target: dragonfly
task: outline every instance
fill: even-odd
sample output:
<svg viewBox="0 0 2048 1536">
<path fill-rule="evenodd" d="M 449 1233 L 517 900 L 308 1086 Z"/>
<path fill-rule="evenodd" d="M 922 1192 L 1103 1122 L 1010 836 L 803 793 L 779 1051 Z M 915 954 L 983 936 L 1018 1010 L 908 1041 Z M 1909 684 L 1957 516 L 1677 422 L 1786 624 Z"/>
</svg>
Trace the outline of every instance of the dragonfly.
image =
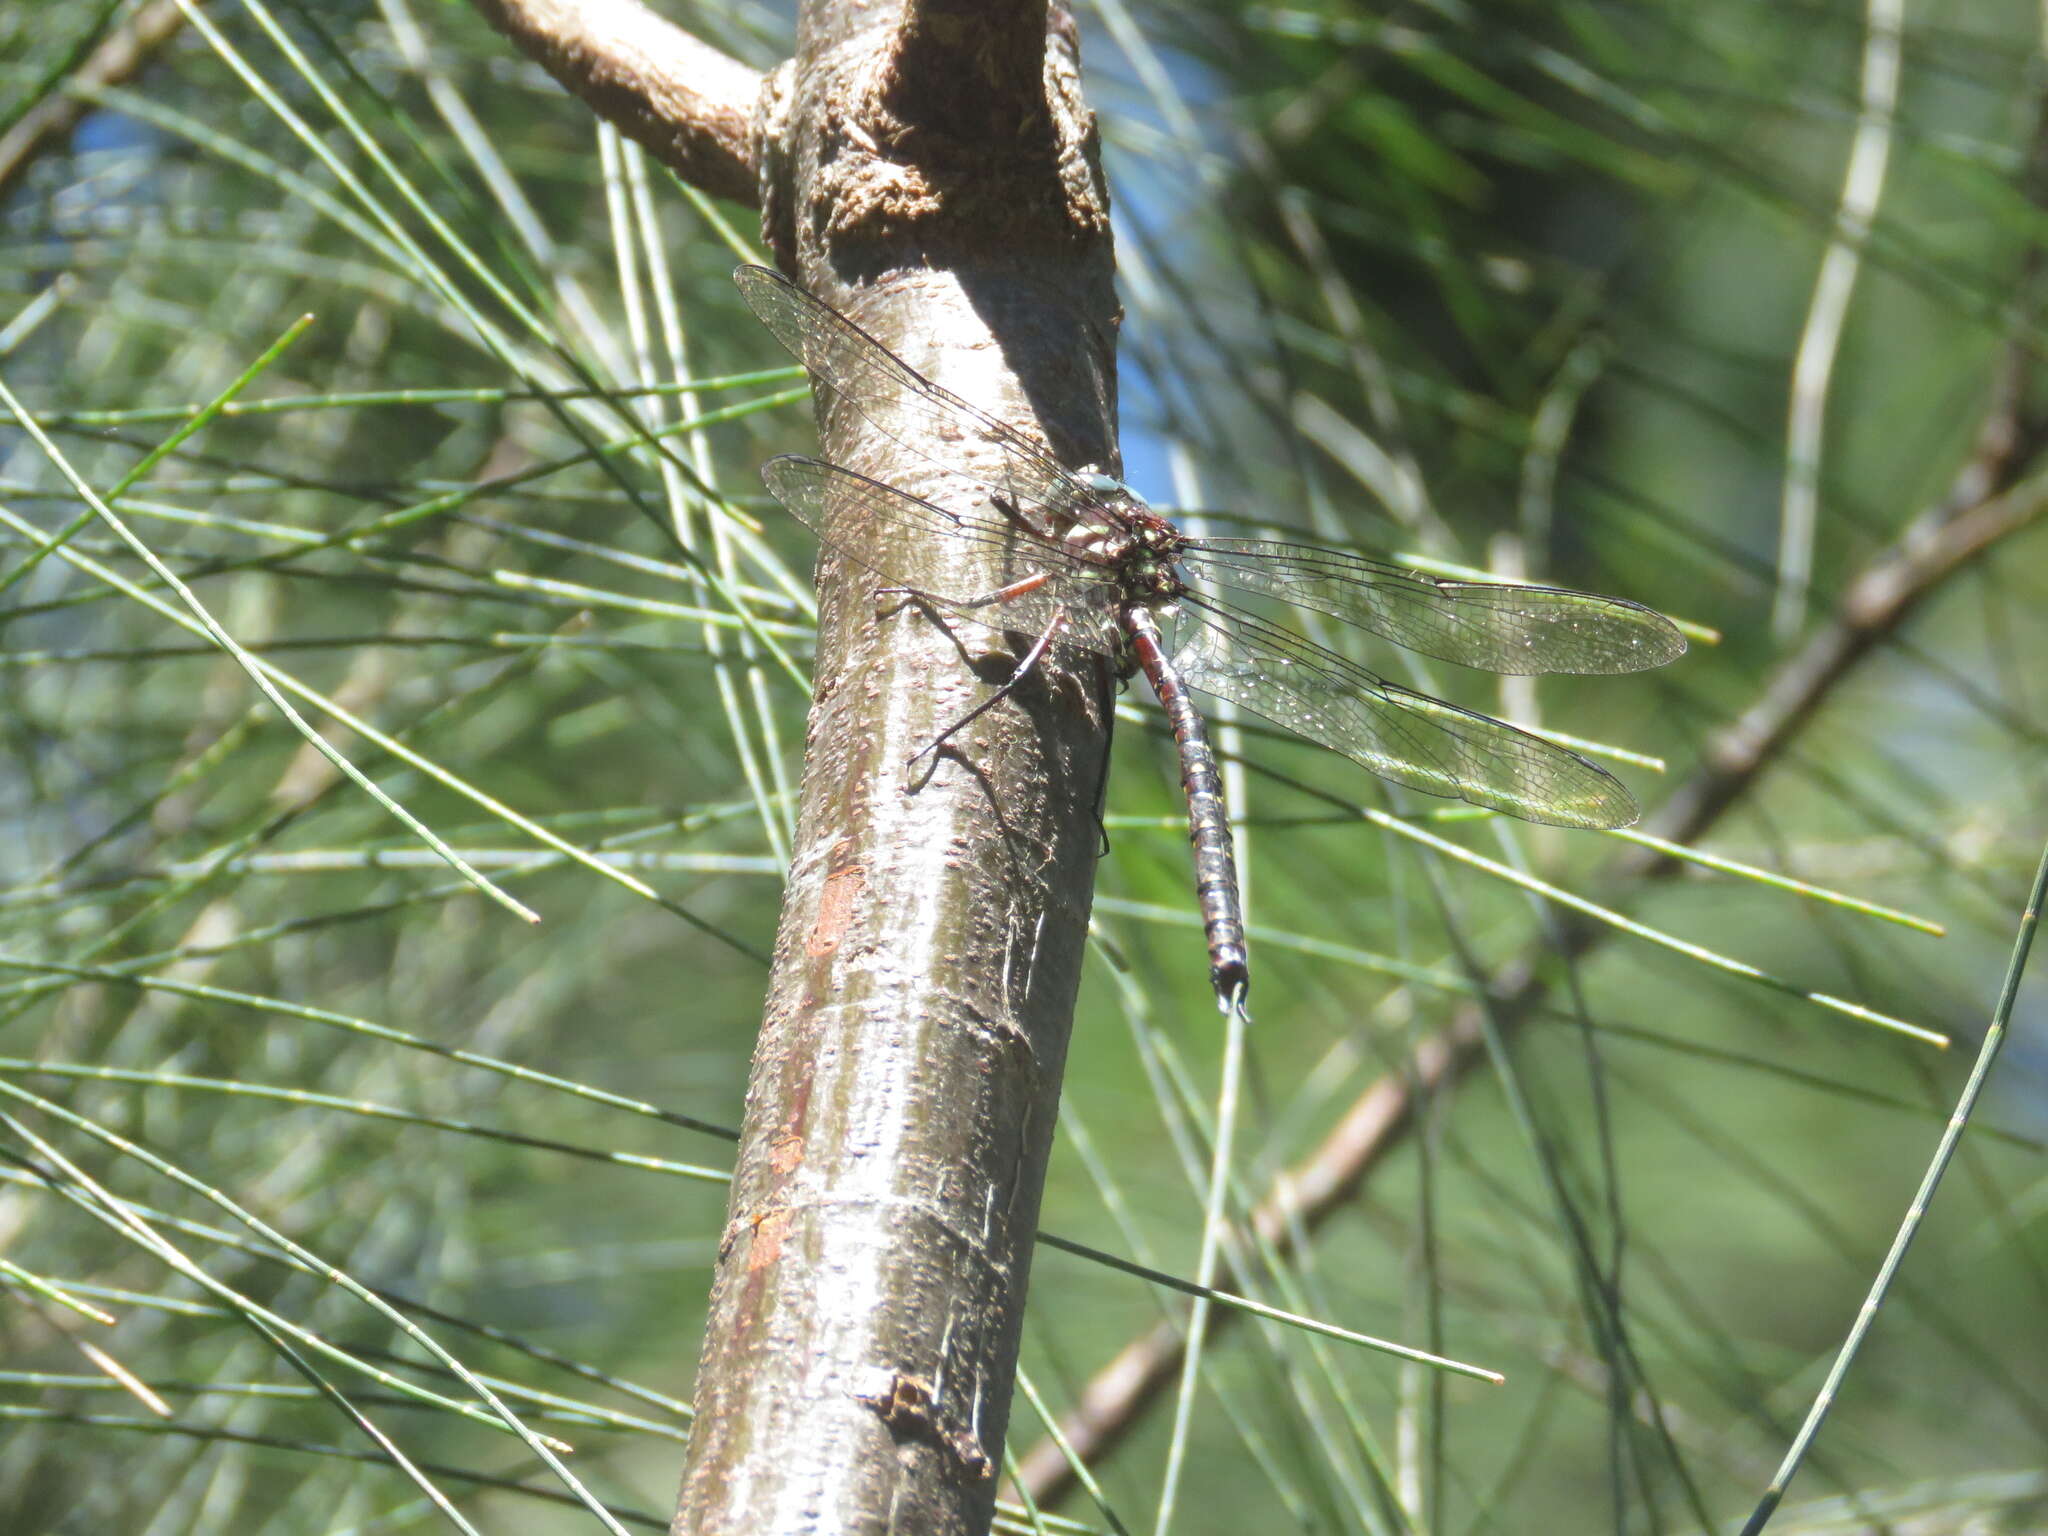
<svg viewBox="0 0 2048 1536">
<path fill-rule="evenodd" d="M 981 488 L 974 506 L 951 508 L 810 456 L 780 455 L 762 466 L 769 491 L 825 542 L 921 600 L 986 627 L 1039 636 L 1010 677 L 974 714 L 1014 687 L 1055 639 L 1111 657 L 1121 678 L 1144 672 L 1176 740 L 1213 988 L 1222 1010 L 1244 1009 L 1251 975 L 1231 827 L 1216 758 L 1190 690 L 1224 700 L 1403 786 L 1537 823 L 1590 830 L 1629 826 L 1639 813 L 1627 788 L 1600 766 L 1531 732 L 1398 685 L 1243 605 L 1245 596 L 1305 608 L 1432 658 L 1503 674 L 1621 674 L 1660 666 L 1685 653 L 1685 637 L 1657 611 L 1628 600 L 1545 586 L 1444 579 L 1351 552 L 1262 538 L 1208 537 L 1181 530 L 1120 480 L 1095 468 L 1069 469 L 1036 439 L 925 377 L 849 318 L 773 269 L 746 264 L 734 276 L 747 305 L 824 390 L 920 455 L 936 440 L 982 443 L 990 468 L 935 461 L 941 470 Z M 973 549 L 993 579 L 978 590 L 931 592 L 892 567 L 889 549 L 914 549 L 937 538 Z"/>
</svg>

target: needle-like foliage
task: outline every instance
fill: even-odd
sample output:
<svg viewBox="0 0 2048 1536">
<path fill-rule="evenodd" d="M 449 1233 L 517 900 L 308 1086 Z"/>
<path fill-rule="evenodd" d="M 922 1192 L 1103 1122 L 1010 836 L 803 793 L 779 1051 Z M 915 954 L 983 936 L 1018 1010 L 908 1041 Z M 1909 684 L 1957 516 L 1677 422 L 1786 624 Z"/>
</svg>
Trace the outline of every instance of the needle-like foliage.
<svg viewBox="0 0 2048 1536">
<path fill-rule="evenodd" d="M 1381 649 L 1357 661 L 1418 690 L 1573 737 L 1645 805 L 1634 832 L 1536 830 L 1395 790 L 1246 716 L 1221 722 L 1260 977 L 1252 1029 L 1210 1007 L 1172 759 L 1144 690 L 1125 693 L 1103 818 L 1108 838 L 1011 1423 L 1002 1529 L 1382 1532 L 1725 1530 L 1760 1499 L 1893 1237 L 1983 1034 L 2044 835 L 2044 593 L 2040 40 L 2014 12 L 1807 5 L 1127 6 L 1105 0 L 1077 17 L 1118 218 L 1125 476 L 1192 527 L 1332 543 L 1454 578 L 1478 571 L 1635 598 L 1688 625 L 1691 654 L 1663 673 L 1502 683 Z M 816 545 L 759 490 L 770 453 L 815 450 L 804 382 L 732 292 L 755 219 L 672 176 L 457 5 L 0 1 L 0 1296 L 0 1524 L 13 1531 L 623 1530 L 666 1526 L 802 766 Z M 2032 1529 L 2047 1506 L 2041 989 L 2014 983 L 2006 1053 L 1778 1528 Z M 676 0 L 677 27 L 765 68 L 790 47 L 779 12 Z"/>
</svg>

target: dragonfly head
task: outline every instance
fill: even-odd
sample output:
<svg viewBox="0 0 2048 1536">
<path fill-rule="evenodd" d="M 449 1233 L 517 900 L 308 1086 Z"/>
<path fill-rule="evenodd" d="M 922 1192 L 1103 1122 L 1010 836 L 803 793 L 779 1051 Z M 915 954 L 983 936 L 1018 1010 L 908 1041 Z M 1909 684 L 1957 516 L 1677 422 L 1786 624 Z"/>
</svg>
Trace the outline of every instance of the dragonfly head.
<svg viewBox="0 0 2048 1536">
<path fill-rule="evenodd" d="M 1073 478 L 1092 494 L 1107 502 L 1143 508 L 1147 506 L 1146 500 L 1126 482 L 1097 468 L 1089 467 L 1075 472 Z"/>
<path fill-rule="evenodd" d="M 1150 514 L 1148 504 L 1127 483 L 1098 469 L 1085 468 L 1074 472 L 1072 480 L 1096 501 L 1096 505 L 1115 515 L 1128 518 L 1135 514 Z"/>
</svg>

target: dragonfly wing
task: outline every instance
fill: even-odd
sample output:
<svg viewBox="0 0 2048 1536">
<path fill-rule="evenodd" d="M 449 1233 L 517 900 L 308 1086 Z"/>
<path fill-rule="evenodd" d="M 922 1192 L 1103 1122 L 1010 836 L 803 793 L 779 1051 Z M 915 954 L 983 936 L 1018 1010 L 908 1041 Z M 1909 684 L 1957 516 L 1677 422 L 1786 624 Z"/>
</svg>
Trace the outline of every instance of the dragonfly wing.
<svg viewBox="0 0 2048 1536">
<path fill-rule="evenodd" d="M 940 467 L 1028 505 L 1044 505 L 1063 511 L 1086 500 L 1085 492 L 1054 457 L 1015 428 L 957 396 L 910 367 L 865 330 L 776 271 L 753 264 L 738 267 L 733 277 L 750 309 L 822 385 L 840 394 L 879 430 L 923 456 L 931 438 L 986 440 L 1002 451 L 1004 469 L 988 476 L 936 459 Z"/>
<path fill-rule="evenodd" d="M 1573 753 L 1510 725 L 1396 685 L 1288 631 L 1189 594 L 1176 623 L 1174 663 L 1190 686 L 1230 702 L 1357 762 L 1383 778 L 1430 794 L 1454 798 L 1528 821 L 1578 828 L 1611 828 L 1632 824 L 1640 812 L 1626 788 L 1609 773 Z"/>
<path fill-rule="evenodd" d="M 1195 539 L 1182 558 L 1192 571 L 1219 586 L 1270 597 L 1325 614 L 1437 659 L 1506 674 L 1576 673 L 1609 674 L 1643 670 L 1673 661 L 1687 649 L 1683 635 L 1660 613 L 1630 601 L 1550 587 L 1442 580 L 1347 552 L 1259 539 Z"/>
<path fill-rule="evenodd" d="M 1062 639 L 1115 657 L 1123 641 L 1115 616 L 1116 573 L 1005 519 L 951 511 L 850 470 L 811 458 L 791 455 L 774 457 L 762 466 L 763 479 L 780 502 L 823 541 L 883 577 L 974 623 L 1004 631 L 1042 632 L 1059 619 Z M 938 538 L 981 551 L 980 569 L 989 575 L 988 587 L 981 592 L 937 593 L 905 568 L 894 568 L 878 551 L 912 547 Z"/>
</svg>

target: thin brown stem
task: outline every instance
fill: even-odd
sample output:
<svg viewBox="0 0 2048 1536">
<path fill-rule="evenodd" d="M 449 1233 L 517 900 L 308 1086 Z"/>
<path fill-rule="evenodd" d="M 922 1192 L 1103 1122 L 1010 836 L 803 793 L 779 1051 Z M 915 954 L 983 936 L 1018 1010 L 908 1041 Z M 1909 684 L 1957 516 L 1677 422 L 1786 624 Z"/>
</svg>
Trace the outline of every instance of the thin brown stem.
<svg viewBox="0 0 2048 1536">
<path fill-rule="evenodd" d="M 597 114 L 702 191 L 749 206 L 758 202 L 758 165 L 751 126 L 763 84 L 760 73 L 701 42 L 636 0 L 471 0 L 481 14 Z"/>
<path fill-rule="evenodd" d="M 173 0 L 152 0 L 123 24 L 107 32 L 67 80 L 75 92 L 60 88 L 33 105 L 0 136 L 0 199 L 4 199 L 39 153 L 66 143 L 73 128 L 93 106 L 88 91 L 118 84 L 133 77 L 179 31 L 184 19 Z"/>
</svg>

